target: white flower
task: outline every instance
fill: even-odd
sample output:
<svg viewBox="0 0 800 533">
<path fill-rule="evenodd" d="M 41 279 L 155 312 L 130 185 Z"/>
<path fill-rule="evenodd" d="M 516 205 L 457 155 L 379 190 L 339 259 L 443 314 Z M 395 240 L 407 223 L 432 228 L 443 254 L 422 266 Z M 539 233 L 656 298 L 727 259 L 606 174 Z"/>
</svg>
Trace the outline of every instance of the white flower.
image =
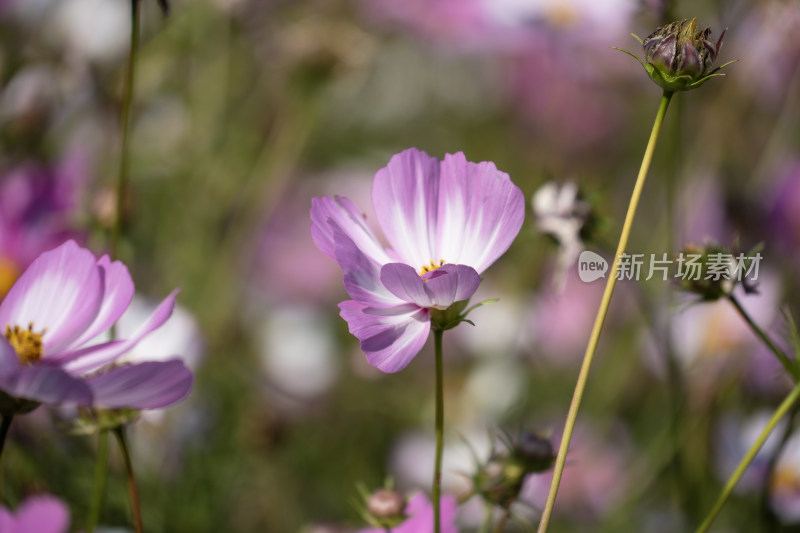
<svg viewBox="0 0 800 533">
<path fill-rule="evenodd" d="M 559 243 L 558 265 L 556 275 L 556 285 L 560 287 L 564 286 L 566 272 L 576 261 L 584 247 L 581 237 L 581 232 L 591 214 L 591 207 L 589 203 L 579 198 L 579 193 L 577 185 L 571 181 L 560 185 L 554 182 L 548 182 L 538 189 L 532 198 L 532 206 L 536 220 L 536 225 L 540 232 L 553 236 Z"/>
</svg>

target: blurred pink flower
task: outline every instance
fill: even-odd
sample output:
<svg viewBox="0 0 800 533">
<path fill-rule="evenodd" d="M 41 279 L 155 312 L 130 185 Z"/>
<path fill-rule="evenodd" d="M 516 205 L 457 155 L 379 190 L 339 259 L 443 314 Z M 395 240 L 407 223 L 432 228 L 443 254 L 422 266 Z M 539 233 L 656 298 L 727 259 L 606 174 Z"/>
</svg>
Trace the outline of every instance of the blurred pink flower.
<svg viewBox="0 0 800 533">
<path fill-rule="evenodd" d="M 79 247 L 74 241 L 69 241 L 36 259 L 12 287 L 0 305 L 0 327 L 4 327 L 4 338 L 0 338 L 0 391 L 14 399 L 42 403 L 145 409 L 165 407 L 181 400 L 188 395 L 193 379 L 192 374 L 181 361 L 151 362 L 117 366 L 107 366 L 134 347 L 137 343 L 163 324 L 171 315 L 177 290 L 170 294 L 130 338 L 94 344 L 91 340 L 114 325 L 129 305 L 134 293 L 134 286 L 126 266 L 105 256 L 98 260 L 90 251 Z"/>
<path fill-rule="evenodd" d="M 800 5 L 796 2 L 756 2 L 739 28 L 732 29 L 731 33 L 732 57 L 739 58 L 740 62 L 737 68 L 742 70 L 741 79 L 748 81 L 741 84 L 742 88 L 751 91 L 759 104 L 767 108 L 774 108 L 791 95 L 790 91 L 798 84 L 792 82 L 800 65 L 800 34 L 796 30 L 800 22 Z M 769 62 L 769 68 L 764 68 L 765 62 Z"/>
<path fill-rule="evenodd" d="M 781 169 L 777 172 L 769 194 L 766 199 L 765 206 L 769 228 L 768 236 L 771 241 L 776 243 L 787 253 L 800 260 L 798 249 L 800 245 L 800 160 L 786 162 Z"/>
<path fill-rule="evenodd" d="M 601 435 L 594 426 L 578 423 L 572 441 L 558 495 L 558 503 L 554 511 L 570 518 L 574 521 L 586 520 L 590 521 L 613 511 L 615 506 L 622 501 L 631 484 L 630 466 L 634 460 L 634 450 L 630 442 L 626 427 L 620 423 L 608 426 L 606 431 Z M 530 475 L 525 482 L 520 499 L 531 503 L 537 508 L 543 507 L 552 478 L 552 471 L 540 475 L 536 474 Z M 555 434 L 561 434 L 560 427 Z"/>
<path fill-rule="evenodd" d="M 319 252 L 305 224 L 308 219 L 305 209 L 310 195 L 338 194 L 349 197 L 358 205 L 365 205 L 370 199 L 368 184 L 373 176 L 359 168 L 349 168 L 345 170 L 305 177 L 286 191 L 275 203 L 257 236 L 256 249 L 252 270 L 248 275 L 256 291 L 248 291 L 250 297 L 267 301 L 254 303 L 254 307 L 261 308 L 287 305 L 328 303 L 341 295 L 341 271 L 335 263 L 319 259 Z M 364 214 L 371 220 L 374 216 L 370 208 Z"/>
<path fill-rule="evenodd" d="M 67 533 L 70 521 L 68 508 L 59 500 L 51 496 L 42 495 L 30 497 L 20 505 L 16 512 L 12 513 L 0 505 L 0 532 L 5 533 Z"/>
<path fill-rule="evenodd" d="M 16 167 L 0 178 L 0 298 L 6 293 L 17 277 L 41 253 L 58 245 L 68 238 L 81 239 L 80 233 L 70 229 L 71 221 L 79 204 L 87 174 L 85 155 L 78 151 L 72 151 L 57 166 L 49 168 L 33 163 L 27 163 Z"/>
<path fill-rule="evenodd" d="M 467 161 L 463 153 L 448 155 L 441 162 L 414 148 L 393 156 L 387 166 L 376 174 L 373 184 L 373 202 L 379 223 L 392 247 L 385 250 L 354 204 L 344 197 L 312 199 L 312 237 L 321 251 L 338 262 L 344 272 L 344 285 L 353 300 L 340 303 L 341 316 L 346 320 L 372 365 L 385 372 L 395 372 L 404 369 L 424 346 L 431 327 L 430 309 L 444 310 L 456 302 L 468 300 L 480 284 L 480 274 L 505 252 L 520 230 L 524 216 L 524 198 L 519 188 L 490 162 L 476 164 Z"/>
<path fill-rule="evenodd" d="M 566 273 L 563 288 L 554 287 L 553 284 L 545 284 L 532 302 L 527 320 L 529 341 L 521 344 L 529 346 L 535 358 L 544 357 L 551 363 L 561 366 L 570 366 L 578 363 L 585 350 L 594 319 L 595 312 L 603 291 L 603 284 L 599 282 L 585 283 L 578 278 L 577 268 L 573 268 Z M 618 305 L 615 313 L 619 312 Z"/>
<path fill-rule="evenodd" d="M 432 533 L 434 521 L 433 505 L 423 493 L 418 493 L 412 496 L 405 509 L 405 514 L 409 516 L 403 523 L 391 529 L 391 533 Z M 457 506 L 456 498 L 451 495 L 444 495 L 441 499 L 441 533 L 459 533 L 455 522 Z M 386 533 L 386 529 L 378 528 L 360 529 L 358 533 Z"/>
<path fill-rule="evenodd" d="M 440 45 L 480 51 L 519 50 L 530 46 L 535 36 L 548 32 L 568 32 L 574 40 L 588 41 L 623 33 L 627 30 L 629 20 L 637 7 L 635 0 L 610 0 L 601 4 L 590 0 L 411 0 L 400 2 L 389 0 L 368 0 L 363 2 L 366 12 L 379 22 L 397 24 Z"/>
</svg>

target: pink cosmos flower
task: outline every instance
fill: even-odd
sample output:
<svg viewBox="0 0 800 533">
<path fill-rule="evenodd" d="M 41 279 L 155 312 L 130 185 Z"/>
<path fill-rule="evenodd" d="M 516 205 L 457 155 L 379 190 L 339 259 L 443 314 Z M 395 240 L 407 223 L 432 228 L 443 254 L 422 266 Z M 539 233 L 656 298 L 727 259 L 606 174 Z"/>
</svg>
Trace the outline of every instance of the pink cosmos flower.
<svg viewBox="0 0 800 533">
<path fill-rule="evenodd" d="M 391 529 L 391 533 L 433 533 L 434 516 L 433 505 L 423 493 L 416 493 L 406 505 L 405 512 L 409 517 L 398 526 Z M 451 495 L 444 495 L 441 500 L 441 533 L 459 533 L 455 522 L 457 506 L 456 498 Z M 385 533 L 386 529 L 374 528 L 360 529 L 358 533 Z"/>
<path fill-rule="evenodd" d="M 147 409 L 165 407 L 183 399 L 189 392 L 194 378 L 191 373 L 180 360 L 113 366 L 109 365 L 169 319 L 178 290 L 172 292 L 130 338 L 92 344 L 91 340 L 110 328 L 129 306 L 134 293 L 134 285 L 125 264 L 104 256 L 98 260 L 89 250 L 81 248 L 72 240 L 39 256 L 14 284 L 0 306 L 0 401 L 4 405 L 9 398 L 33 402 L 106 407 Z"/>
<path fill-rule="evenodd" d="M 28 498 L 18 509 L 16 513 L 12 513 L 0 505 L 0 532 L 7 533 L 67 533 L 69 525 L 69 511 L 61 501 L 51 496 L 42 495 Z"/>
<path fill-rule="evenodd" d="M 505 252 L 520 230 L 524 216 L 524 197 L 519 188 L 491 162 L 473 163 L 467 161 L 463 153 L 447 154 L 442 162 L 416 149 L 409 149 L 392 157 L 386 167 L 377 172 L 373 183 L 372 200 L 378 221 L 392 248 L 384 248 L 353 203 L 343 197 L 313 198 L 311 207 L 312 237 L 321 251 L 338 262 L 344 273 L 344 285 L 352 300 L 340 303 L 341 316 L 348 322 L 350 332 L 358 338 L 370 364 L 385 372 L 396 372 L 406 367 L 424 345 L 431 327 L 431 310 L 443 310 L 458 302 L 468 300 L 478 287 L 481 273 Z"/>
</svg>

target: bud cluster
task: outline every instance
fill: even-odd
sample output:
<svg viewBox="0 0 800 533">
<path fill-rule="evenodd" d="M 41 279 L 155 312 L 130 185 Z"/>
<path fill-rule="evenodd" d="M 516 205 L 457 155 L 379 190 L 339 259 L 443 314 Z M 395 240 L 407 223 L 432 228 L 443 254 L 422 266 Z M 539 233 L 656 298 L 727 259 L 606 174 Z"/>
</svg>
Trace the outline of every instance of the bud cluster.
<svg viewBox="0 0 800 533">
<path fill-rule="evenodd" d="M 555 456 L 552 444 L 548 439 L 534 433 L 523 433 L 513 442 L 506 442 L 506 450 L 492 453 L 486 463 L 479 465 L 477 472 L 472 476 L 474 494 L 478 494 L 487 501 L 500 506 L 507 506 L 517 499 L 526 476 L 530 474 L 544 472 L 552 466 Z"/>
<path fill-rule="evenodd" d="M 757 291 L 756 276 L 748 275 L 754 268 L 758 269 L 758 263 L 761 257 L 759 253 L 754 254 L 736 253 L 722 246 L 713 243 L 702 246 L 691 244 L 686 245 L 680 254 L 680 258 L 689 258 L 680 262 L 680 268 L 686 270 L 678 277 L 680 288 L 687 292 L 700 296 L 703 301 L 714 301 L 731 294 L 739 282 L 747 293 L 753 293 Z M 687 275 L 689 269 L 695 270 L 697 275 Z"/>
</svg>

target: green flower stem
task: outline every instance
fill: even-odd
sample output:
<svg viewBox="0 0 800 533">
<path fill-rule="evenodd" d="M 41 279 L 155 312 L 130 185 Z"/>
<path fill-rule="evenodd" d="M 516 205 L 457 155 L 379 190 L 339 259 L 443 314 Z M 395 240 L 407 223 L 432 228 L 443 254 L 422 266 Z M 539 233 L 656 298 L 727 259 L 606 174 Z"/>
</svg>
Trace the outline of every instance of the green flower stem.
<svg viewBox="0 0 800 533">
<path fill-rule="evenodd" d="M 131 109 L 135 85 L 136 67 L 138 57 L 140 25 L 140 0 L 131 0 L 131 25 L 130 48 L 124 84 L 123 103 L 121 118 L 121 139 L 120 156 L 116 194 L 116 207 L 115 220 L 112 232 L 111 245 L 111 258 L 117 258 L 122 231 L 124 212 L 124 208 L 128 178 L 130 149 L 129 145 Z"/>
<path fill-rule="evenodd" d="M 107 475 L 108 459 L 108 430 L 102 428 L 98 435 L 98 441 L 93 488 L 93 493 L 88 516 L 87 518 L 86 533 L 93 533 L 98 522 L 104 494 Z"/>
<path fill-rule="evenodd" d="M 7 435 L 13 420 L 14 416 L 13 414 L 2 415 L 2 421 L 0 424 L 0 461 L 2 458 L 2 453 L 4 448 Z"/>
<path fill-rule="evenodd" d="M 757 439 L 745 455 L 734 472 L 728 480 L 714 506 L 704 521 L 696 531 L 696 533 L 703 533 L 707 531 L 722 508 L 736 485 L 781 418 L 791 409 L 800 396 L 800 384 L 798 384 L 790 393 L 777 409 Z"/>
<path fill-rule="evenodd" d="M 792 377 L 795 382 L 800 381 L 800 369 L 770 338 L 755 322 L 749 315 L 740 303 L 736 297 L 731 294 L 728 298 L 742 317 L 753 331 L 759 338 L 773 353 L 778 359 L 783 366 Z"/>
<path fill-rule="evenodd" d="M 494 515 L 494 504 L 486 500 L 486 515 L 480 529 L 480 533 L 489 533 L 493 521 Z"/>
<path fill-rule="evenodd" d="M 443 430 L 444 406 L 443 377 L 443 355 L 442 348 L 443 330 L 437 328 L 433 331 L 435 347 L 435 366 L 436 382 L 435 417 L 436 451 L 432 492 L 434 513 L 434 533 L 440 533 L 441 529 L 441 469 L 443 450 Z"/>
<path fill-rule="evenodd" d="M 554 468 L 554 472 L 545 507 L 539 524 L 538 533 L 545 533 L 547 530 L 566 461 L 567 453 L 591 366 L 616 283 L 617 274 L 619 267 L 617 259 L 625 252 L 639 200 L 652 159 L 658 137 L 672 94 L 666 90 L 661 99 L 660 104 L 634 187 L 620 237 L 612 268 L 608 276 L 605 288 L 595 320 L 571 402 Z"/>
<path fill-rule="evenodd" d="M 128 486 L 132 517 L 135 533 L 144 533 L 141 516 L 139 497 L 134 471 L 125 434 L 125 430 L 124 426 L 118 426 L 112 430 L 118 442 L 121 453 L 122 453 L 128 480 Z"/>
</svg>

